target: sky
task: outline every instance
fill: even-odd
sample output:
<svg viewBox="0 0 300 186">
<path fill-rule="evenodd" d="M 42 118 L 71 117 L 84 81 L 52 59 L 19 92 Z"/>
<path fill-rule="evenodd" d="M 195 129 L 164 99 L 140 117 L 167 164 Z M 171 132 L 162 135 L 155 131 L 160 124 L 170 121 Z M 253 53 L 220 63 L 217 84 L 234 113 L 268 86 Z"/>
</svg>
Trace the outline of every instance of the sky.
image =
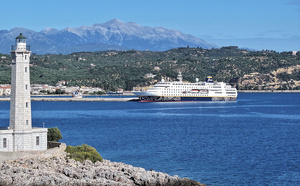
<svg viewBox="0 0 300 186">
<path fill-rule="evenodd" d="M 103 23 L 113 19 L 118 19 L 124 22 L 134 22 L 143 26 L 156 27 L 161 27 L 178 30 L 184 33 L 193 35 L 206 41 L 220 46 L 237 46 L 244 48 L 259 50 L 292 51 L 300 51 L 300 0 L 50 0 L 17 0 L 11 1 L 5 0 L 0 2 L 0 30 L 9 30 L 16 27 L 22 27 L 36 31 L 40 31 L 46 28 L 50 28 L 63 29 L 67 27 L 71 27 L 90 26 L 97 23 Z"/>
</svg>

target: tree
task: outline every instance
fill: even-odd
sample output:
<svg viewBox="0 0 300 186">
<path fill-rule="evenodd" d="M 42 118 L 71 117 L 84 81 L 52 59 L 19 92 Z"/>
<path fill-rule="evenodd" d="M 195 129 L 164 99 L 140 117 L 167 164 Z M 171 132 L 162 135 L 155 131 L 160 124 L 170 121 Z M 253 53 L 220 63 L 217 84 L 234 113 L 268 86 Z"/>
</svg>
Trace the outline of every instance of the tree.
<svg viewBox="0 0 300 186">
<path fill-rule="evenodd" d="M 50 128 L 48 129 L 47 138 L 48 141 L 52 141 L 59 142 L 60 139 L 62 139 L 61 131 L 56 127 L 52 128 Z"/>
<path fill-rule="evenodd" d="M 65 94 L 65 90 L 57 89 L 56 88 L 55 94 Z"/>
<path fill-rule="evenodd" d="M 67 146 L 66 151 L 68 153 L 68 157 L 77 161 L 91 160 L 94 164 L 97 160 L 98 161 L 102 162 L 103 160 L 101 156 L 94 147 L 89 146 L 89 145 L 84 144 L 80 146 Z"/>
</svg>

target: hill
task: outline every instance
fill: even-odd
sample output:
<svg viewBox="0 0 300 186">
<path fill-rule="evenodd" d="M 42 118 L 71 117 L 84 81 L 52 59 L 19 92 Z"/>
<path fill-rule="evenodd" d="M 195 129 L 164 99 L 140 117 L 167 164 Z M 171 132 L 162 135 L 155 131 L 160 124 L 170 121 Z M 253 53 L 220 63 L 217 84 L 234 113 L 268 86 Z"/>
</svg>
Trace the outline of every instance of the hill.
<svg viewBox="0 0 300 186">
<path fill-rule="evenodd" d="M 126 23 L 116 19 L 114 19 L 105 23 L 99 24 L 95 24 L 91 26 L 83 26 L 76 28 L 69 27 L 61 30 L 59 30 L 52 28 L 47 28 L 39 32 L 36 32 L 32 30 L 23 28 L 16 28 L 9 30 L 0 30 L 0 53 L 9 53 L 10 47 L 14 42 L 15 37 L 22 33 L 27 37 L 27 41 L 33 51 L 38 54 L 60 54 L 58 53 L 69 54 L 73 52 L 88 51 L 113 50 L 131 50 L 129 49 L 141 50 L 162 51 L 177 47 L 190 46 L 206 48 L 216 47 L 217 45 L 209 44 L 202 40 L 191 35 L 182 33 L 180 31 L 167 29 L 162 27 L 154 27 L 156 28 L 142 26 L 132 22 Z"/>
<path fill-rule="evenodd" d="M 295 55 L 290 52 L 260 51 L 249 51 L 232 46 L 216 49 L 209 49 L 186 47 L 188 48 L 176 48 L 162 52 L 144 51 L 138 51 L 134 50 L 126 51 L 114 51 L 84 52 L 74 53 L 67 55 L 56 55 L 52 54 L 31 56 L 31 83 L 35 83 L 55 85 L 59 81 L 63 80 L 67 81 L 68 85 L 80 85 L 100 87 L 108 91 L 113 91 L 119 88 L 126 90 L 131 90 L 135 87 L 142 87 L 151 85 L 162 78 L 166 79 L 175 80 L 179 71 L 182 72 L 184 80 L 192 82 L 197 78 L 204 80 L 206 75 L 212 75 L 215 81 L 223 81 L 231 84 L 241 90 L 293 90 L 300 89 L 300 77 L 299 73 L 300 61 L 300 52 Z M 9 55 L 1 55 L 7 59 L 1 59 L 0 74 L 0 84 L 10 83 L 10 63 L 11 59 Z M 155 77 L 145 76 L 148 72 L 156 76 Z"/>
</svg>

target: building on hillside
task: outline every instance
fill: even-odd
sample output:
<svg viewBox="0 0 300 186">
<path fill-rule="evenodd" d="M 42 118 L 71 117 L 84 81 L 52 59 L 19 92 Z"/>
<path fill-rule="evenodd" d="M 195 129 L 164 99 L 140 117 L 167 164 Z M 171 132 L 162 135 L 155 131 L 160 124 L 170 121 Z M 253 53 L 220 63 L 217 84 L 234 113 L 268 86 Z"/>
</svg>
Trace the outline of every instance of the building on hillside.
<svg viewBox="0 0 300 186">
<path fill-rule="evenodd" d="M 0 85 L 0 96 L 10 96 L 11 94 L 11 86 L 9 85 Z"/>
<path fill-rule="evenodd" d="M 292 55 L 295 56 L 297 55 L 297 51 L 292 51 Z"/>
<path fill-rule="evenodd" d="M 154 69 L 156 71 L 160 71 L 161 70 L 160 67 L 155 66 Z"/>
<path fill-rule="evenodd" d="M 30 85 L 30 76 L 29 65 L 31 52 L 29 46 L 26 46 L 26 38 L 21 34 L 16 38 L 16 42 L 14 46 L 12 46 L 11 52 L 12 60 L 11 69 L 11 89 L 10 112 L 10 118 L 9 127 L 5 128 L 1 128 L 0 133 L 0 151 L 12 152 L 13 151 L 36 151 L 47 150 L 47 128 L 38 128 L 32 127 L 31 108 Z"/>
<path fill-rule="evenodd" d="M 146 78 L 153 78 L 157 75 L 155 75 L 151 73 L 148 73 L 143 76 Z"/>
</svg>

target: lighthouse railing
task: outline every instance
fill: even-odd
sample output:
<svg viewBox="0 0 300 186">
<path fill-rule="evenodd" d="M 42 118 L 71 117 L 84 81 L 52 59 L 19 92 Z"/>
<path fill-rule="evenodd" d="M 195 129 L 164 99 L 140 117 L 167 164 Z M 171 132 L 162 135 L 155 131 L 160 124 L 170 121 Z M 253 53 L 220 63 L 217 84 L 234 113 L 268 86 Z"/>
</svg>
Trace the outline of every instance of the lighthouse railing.
<svg viewBox="0 0 300 186">
<path fill-rule="evenodd" d="M 16 46 L 15 45 L 11 45 L 11 51 L 15 51 L 16 50 Z M 26 48 L 27 51 L 30 51 L 30 45 L 27 45 Z"/>
</svg>

